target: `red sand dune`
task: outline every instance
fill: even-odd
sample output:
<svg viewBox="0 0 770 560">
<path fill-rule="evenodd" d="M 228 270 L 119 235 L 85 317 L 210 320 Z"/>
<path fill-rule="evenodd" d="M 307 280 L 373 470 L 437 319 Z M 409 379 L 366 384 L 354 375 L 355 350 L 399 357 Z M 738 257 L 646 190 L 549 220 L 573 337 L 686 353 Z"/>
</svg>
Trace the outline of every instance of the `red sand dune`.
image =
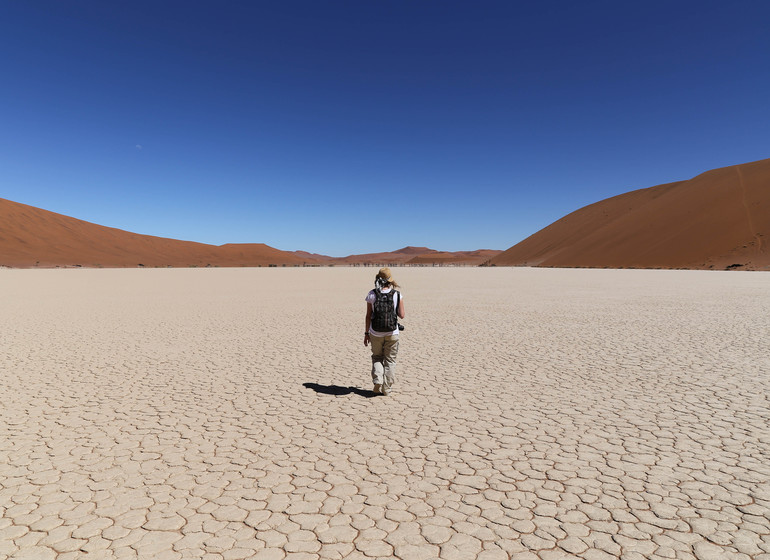
<svg viewBox="0 0 770 560">
<path fill-rule="evenodd" d="M 639 268 L 664 268 L 770 270 L 770 159 L 712 170 L 688 180 L 633 191 L 586 206 L 562 218 L 490 260 L 488 264 L 500 266 Z"/>
<path fill-rule="evenodd" d="M 424 247 L 417 247 L 409 246 L 392 252 L 372 253 L 342 257 L 336 261 L 343 264 L 420 265 L 479 265 L 499 254 L 500 250 L 484 250 L 449 252 L 438 251 Z"/>
<path fill-rule="evenodd" d="M 182 267 L 195 266 L 224 266 L 284 264 L 302 264 L 302 257 L 261 244 L 236 244 L 217 246 L 138 234 L 94 224 L 22 204 L 0 199 L 0 265 L 19 267 L 38 266 L 42 267 L 63 266 L 105 267 L 168 266 Z"/>
<path fill-rule="evenodd" d="M 294 252 L 282 251 L 263 244 L 228 244 L 217 246 L 138 234 L 99 225 L 0 198 L 0 266 L 31 267 L 81 266 L 86 267 L 168 267 L 243 266 L 287 266 L 349 264 L 405 264 L 414 257 L 422 257 L 421 264 L 445 263 L 460 264 L 479 264 L 501 251 L 443 253 L 420 247 L 408 247 L 394 252 L 336 258 L 300 251 Z M 436 254 L 436 258 L 431 261 L 430 254 Z"/>
<path fill-rule="evenodd" d="M 384 264 L 404 264 L 415 256 L 433 251 L 426 247 L 416 247 L 408 246 L 396 251 L 388 252 L 370 253 L 355 255 L 351 255 L 337 259 L 340 264 L 369 264 L 373 263 Z"/>
<path fill-rule="evenodd" d="M 408 260 L 407 264 L 417 265 L 418 264 L 482 264 L 502 252 L 495 250 L 482 250 L 472 251 L 446 252 L 433 251 L 417 255 Z"/>
</svg>

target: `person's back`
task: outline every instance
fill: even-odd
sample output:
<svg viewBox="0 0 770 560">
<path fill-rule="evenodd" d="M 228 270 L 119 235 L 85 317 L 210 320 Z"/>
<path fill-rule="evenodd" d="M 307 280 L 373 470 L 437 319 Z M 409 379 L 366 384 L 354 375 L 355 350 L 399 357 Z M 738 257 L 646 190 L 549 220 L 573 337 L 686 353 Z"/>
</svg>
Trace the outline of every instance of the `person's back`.
<svg viewBox="0 0 770 560">
<path fill-rule="evenodd" d="M 398 291 L 393 289 L 389 289 L 375 288 L 375 301 L 373 302 L 372 325 L 373 330 L 379 332 L 392 332 L 398 328 L 397 306 L 400 298 L 394 297 L 398 295 Z"/>
<path fill-rule="evenodd" d="M 375 278 L 375 289 L 371 290 L 366 297 L 367 307 L 365 326 L 364 345 L 371 343 L 372 357 L 372 378 L 375 393 L 386 395 L 390 394 L 392 386 L 395 380 L 395 364 L 398 351 L 399 339 L 399 329 L 398 318 L 405 318 L 403 298 L 398 289 L 398 284 L 394 281 L 388 268 L 382 268 Z"/>
</svg>

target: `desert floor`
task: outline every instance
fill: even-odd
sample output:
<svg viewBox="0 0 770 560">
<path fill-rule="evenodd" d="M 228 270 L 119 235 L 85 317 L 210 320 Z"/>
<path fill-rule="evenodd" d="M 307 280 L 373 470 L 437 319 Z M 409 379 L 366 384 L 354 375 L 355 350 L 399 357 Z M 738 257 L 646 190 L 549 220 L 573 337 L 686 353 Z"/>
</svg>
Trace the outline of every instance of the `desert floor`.
<svg viewBox="0 0 770 560">
<path fill-rule="evenodd" d="M 0 558 L 250 558 L 267 559 L 374 558 L 514 559 L 770 558 L 770 273 L 678 271 L 416 268 L 393 269 L 402 286 L 407 313 L 393 395 L 372 396 L 369 351 L 363 344 L 365 298 L 376 268 L 262 269 L 106 270 L 0 270 Z"/>
</svg>

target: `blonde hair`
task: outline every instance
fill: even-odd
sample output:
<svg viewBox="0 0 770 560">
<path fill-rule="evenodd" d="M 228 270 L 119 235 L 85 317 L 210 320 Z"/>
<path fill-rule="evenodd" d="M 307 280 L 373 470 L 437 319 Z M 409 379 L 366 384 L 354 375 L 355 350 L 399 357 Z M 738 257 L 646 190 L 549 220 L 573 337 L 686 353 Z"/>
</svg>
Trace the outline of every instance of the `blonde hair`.
<svg viewBox="0 0 770 560">
<path fill-rule="evenodd" d="M 375 282 L 378 283 L 378 279 L 384 282 L 384 285 L 389 285 L 395 288 L 399 288 L 400 286 L 392 277 L 391 273 L 389 268 L 385 267 L 386 268 L 381 268 L 375 278 Z"/>
</svg>

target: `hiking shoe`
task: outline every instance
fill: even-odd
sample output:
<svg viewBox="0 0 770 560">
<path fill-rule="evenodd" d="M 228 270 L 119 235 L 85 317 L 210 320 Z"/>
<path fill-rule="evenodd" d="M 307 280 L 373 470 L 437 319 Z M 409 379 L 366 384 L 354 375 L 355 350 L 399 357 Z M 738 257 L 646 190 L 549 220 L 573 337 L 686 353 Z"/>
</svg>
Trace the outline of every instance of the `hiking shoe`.
<svg viewBox="0 0 770 560">
<path fill-rule="evenodd" d="M 387 396 L 391 394 L 391 390 L 389 389 L 382 389 L 381 392 L 382 395 Z"/>
<path fill-rule="evenodd" d="M 376 394 L 382 394 L 382 385 L 380 384 L 374 384 L 374 387 L 373 392 Z"/>
</svg>

